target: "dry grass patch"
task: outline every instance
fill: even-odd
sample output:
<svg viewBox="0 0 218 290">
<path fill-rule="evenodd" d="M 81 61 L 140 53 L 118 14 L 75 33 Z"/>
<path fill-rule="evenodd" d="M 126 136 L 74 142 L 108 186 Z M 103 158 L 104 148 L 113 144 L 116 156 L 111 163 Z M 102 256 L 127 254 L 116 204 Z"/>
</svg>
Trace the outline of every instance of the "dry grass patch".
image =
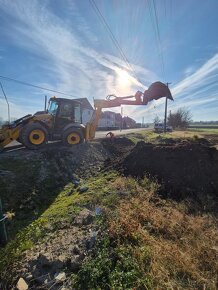
<svg viewBox="0 0 218 290">
<path fill-rule="evenodd" d="M 109 233 L 111 238 L 118 240 L 124 243 L 128 242 L 133 245 L 137 245 L 135 248 L 135 255 L 140 260 L 137 251 L 139 245 L 150 249 L 150 257 L 149 266 L 145 276 L 153 278 L 153 289 L 216 289 L 217 249 L 217 240 L 216 218 L 206 215 L 188 215 L 184 205 L 177 206 L 175 202 L 163 200 L 158 197 L 153 193 L 144 191 L 142 187 L 136 186 L 135 196 L 127 202 L 125 200 L 121 201 L 117 210 L 109 219 Z M 124 188 L 129 184 L 126 180 L 121 178 L 114 185 L 120 184 Z"/>
</svg>

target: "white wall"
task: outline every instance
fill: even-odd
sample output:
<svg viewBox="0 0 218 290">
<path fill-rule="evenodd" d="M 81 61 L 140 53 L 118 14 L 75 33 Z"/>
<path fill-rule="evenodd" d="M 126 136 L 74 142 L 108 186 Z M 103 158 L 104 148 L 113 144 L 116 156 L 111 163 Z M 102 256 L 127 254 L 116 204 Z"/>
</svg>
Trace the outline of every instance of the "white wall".
<svg viewBox="0 0 218 290">
<path fill-rule="evenodd" d="M 92 116 L 93 112 L 93 110 L 87 109 L 83 109 L 82 114 L 82 122 L 85 126 L 87 122 L 89 122 Z"/>
<path fill-rule="evenodd" d="M 115 127 L 115 113 L 111 112 L 111 114 L 110 114 L 105 118 L 100 118 L 99 123 L 98 121 L 98 126 L 99 128 L 110 127 Z"/>
</svg>

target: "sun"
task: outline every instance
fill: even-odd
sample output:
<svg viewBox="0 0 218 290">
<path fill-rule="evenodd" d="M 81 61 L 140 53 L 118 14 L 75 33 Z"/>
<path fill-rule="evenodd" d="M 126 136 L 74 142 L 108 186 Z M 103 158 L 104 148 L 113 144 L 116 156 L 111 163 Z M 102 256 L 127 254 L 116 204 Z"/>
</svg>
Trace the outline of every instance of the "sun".
<svg viewBox="0 0 218 290">
<path fill-rule="evenodd" d="M 118 85 L 122 87 L 122 88 L 126 88 L 130 86 L 131 84 L 131 77 L 128 72 L 122 69 L 118 68 L 116 69 L 117 75 L 117 81 Z"/>
</svg>

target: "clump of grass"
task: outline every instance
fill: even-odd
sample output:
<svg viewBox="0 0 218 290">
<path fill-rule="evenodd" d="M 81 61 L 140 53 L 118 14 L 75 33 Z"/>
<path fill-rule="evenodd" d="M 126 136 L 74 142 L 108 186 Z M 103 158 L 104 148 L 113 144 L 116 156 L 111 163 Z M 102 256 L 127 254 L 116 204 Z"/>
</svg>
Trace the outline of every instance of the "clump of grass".
<svg viewBox="0 0 218 290">
<path fill-rule="evenodd" d="M 87 258 L 78 274 L 74 279 L 74 284 L 77 289 L 85 290 L 86 289 L 131 289 L 152 289 L 152 282 L 151 278 L 144 275 L 145 270 L 149 267 L 150 260 L 149 251 L 142 248 L 138 248 L 136 249 L 130 245 L 126 244 L 119 244 L 113 245 L 108 236 L 106 236 L 100 240 L 95 250 L 93 255 Z M 137 260 L 140 255 L 141 263 Z"/>
<path fill-rule="evenodd" d="M 198 141 L 199 140 L 199 136 L 197 135 L 193 135 L 193 139 L 194 141 Z"/>
<path fill-rule="evenodd" d="M 141 192 L 136 196 L 132 197 L 129 202 L 121 201 L 116 212 L 111 215 L 109 219 L 109 234 L 111 239 L 120 240 L 124 244 L 127 240 L 129 244 L 142 245 L 150 249 L 150 267 L 144 275 L 151 277 L 153 282 L 153 289 L 185 289 L 200 289 L 206 287 L 209 289 L 216 289 L 216 272 L 217 262 L 215 257 L 216 253 L 216 244 L 218 241 L 216 233 L 215 221 L 209 216 L 195 216 L 189 215 L 180 207 L 176 207 L 175 203 L 161 199 L 154 194 L 146 195 Z"/>
</svg>

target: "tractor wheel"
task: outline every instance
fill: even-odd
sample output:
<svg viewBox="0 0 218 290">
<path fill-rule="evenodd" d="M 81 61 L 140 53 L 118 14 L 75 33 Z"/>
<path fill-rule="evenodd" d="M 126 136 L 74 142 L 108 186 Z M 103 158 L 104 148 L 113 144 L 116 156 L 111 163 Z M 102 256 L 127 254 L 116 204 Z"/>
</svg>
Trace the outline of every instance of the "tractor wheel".
<svg viewBox="0 0 218 290">
<path fill-rule="evenodd" d="M 24 127 L 21 127 L 20 131 L 19 136 L 16 140 L 18 142 L 22 144 L 23 144 L 23 138 L 22 140 L 23 134 L 23 128 L 24 130 L 26 126 L 22 126 Z"/>
<path fill-rule="evenodd" d="M 62 140 L 64 144 L 64 145 L 71 146 L 80 144 L 84 142 L 84 137 L 81 131 L 75 128 L 71 128 L 67 129 L 63 134 L 63 136 Z"/>
<path fill-rule="evenodd" d="M 20 136 L 15 140 L 18 142 L 22 144 L 24 143 L 22 142 Z"/>
<path fill-rule="evenodd" d="M 32 123 L 28 124 L 24 127 L 23 128 L 21 134 L 22 132 L 20 139 L 23 145 L 30 149 L 39 149 L 43 147 L 47 143 L 48 139 L 48 133 L 45 127 L 38 123 Z"/>
</svg>

